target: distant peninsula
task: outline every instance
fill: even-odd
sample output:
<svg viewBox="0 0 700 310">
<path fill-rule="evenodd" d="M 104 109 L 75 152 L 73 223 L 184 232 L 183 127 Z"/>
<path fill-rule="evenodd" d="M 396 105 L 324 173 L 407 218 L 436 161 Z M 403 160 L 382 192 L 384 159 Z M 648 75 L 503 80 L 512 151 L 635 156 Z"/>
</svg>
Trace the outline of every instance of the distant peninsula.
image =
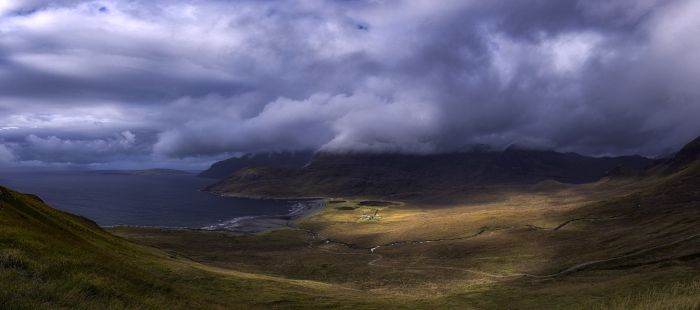
<svg viewBox="0 0 700 310">
<path fill-rule="evenodd" d="M 116 175 L 140 175 L 145 176 L 168 175 L 191 175 L 195 173 L 187 171 L 174 169 L 156 168 L 151 169 L 135 170 L 100 170 L 95 172 L 103 174 Z"/>
</svg>

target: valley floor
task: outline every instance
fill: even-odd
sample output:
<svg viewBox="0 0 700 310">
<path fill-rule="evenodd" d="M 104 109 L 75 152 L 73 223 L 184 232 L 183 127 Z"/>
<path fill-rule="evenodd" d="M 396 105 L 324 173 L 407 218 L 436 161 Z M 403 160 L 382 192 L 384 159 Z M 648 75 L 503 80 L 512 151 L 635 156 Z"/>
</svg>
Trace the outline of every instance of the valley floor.
<svg viewBox="0 0 700 310">
<path fill-rule="evenodd" d="M 694 173 L 688 177 L 681 174 L 662 180 L 611 180 L 585 185 L 564 185 L 550 182 L 528 187 L 489 188 L 436 202 L 404 202 L 384 203 L 362 199 L 328 199 L 325 208 L 309 217 L 297 220 L 292 226 L 254 234 L 243 234 L 146 228 L 111 228 L 110 232 L 135 242 L 159 248 L 174 256 L 195 262 L 217 272 L 243 272 L 283 279 L 309 281 L 330 285 L 331 289 L 346 291 L 359 300 L 389 300 L 390 307 L 517 308 L 590 308 L 694 309 L 700 307 L 700 245 L 700 207 Z M 685 195 L 672 195 L 675 190 Z"/>
</svg>

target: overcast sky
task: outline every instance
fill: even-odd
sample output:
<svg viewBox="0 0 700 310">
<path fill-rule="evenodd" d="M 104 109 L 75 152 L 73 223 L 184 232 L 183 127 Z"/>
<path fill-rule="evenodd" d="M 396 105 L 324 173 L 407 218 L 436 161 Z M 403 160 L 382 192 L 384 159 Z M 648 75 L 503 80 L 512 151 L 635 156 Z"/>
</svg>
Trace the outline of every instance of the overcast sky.
<svg viewBox="0 0 700 310">
<path fill-rule="evenodd" d="M 594 155 L 641 154 L 653 156 L 671 151 L 700 134 L 700 1 L 687 0 L 475 1 L 464 0 L 228 1 L 74 1 L 0 0 L 0 165 L 82 165 L 96 167 L 144 167 L 153 166 L 198 167 L 236 153 L 307 149 L 426 153 L 450 151 L 481 143 L 501 147 L 514 143 Z"/>
</svg>

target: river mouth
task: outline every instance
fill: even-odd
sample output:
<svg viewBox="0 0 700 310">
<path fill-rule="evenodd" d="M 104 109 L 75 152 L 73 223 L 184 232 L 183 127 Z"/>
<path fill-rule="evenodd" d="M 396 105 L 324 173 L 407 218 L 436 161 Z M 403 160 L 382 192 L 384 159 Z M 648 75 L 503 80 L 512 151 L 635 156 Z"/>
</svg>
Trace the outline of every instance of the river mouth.
<svg viewBox="0 0 700 310">
<path fill-rule="evenodd" d="M 36 194 L 49 205 L 55 208 L 91 219 L 101 226 L 127 226 L 198 229 L 222 224 L 237 218 L 272 216 L 276 217 L 289 215 L 298 201 L 286 200 L 253 199 L 219 196 L 200 190 L 211 183 L 211 179 L 199 178 L 194 175 L 127 175 L 98 173 L 93 171 L 45 171 L 3 171 L 0 175 L 0 184 L 16 189 L 22 192 Z"/>
<path fill-rule="evenodd" d="M 325 199 L 308 199 L 310 200 L 296 201 L 290 208 L 289 213 L 282 215 L 265 215 L 237 217 L 219 224 L 211 225 L 202 228 L 203 230 L 216 231 L 226 231 L 244 233 L 254 233 L 271 229 L 285 227 L 292 227 L 294 221 L 310 215 L 325 207 Z"/>
</svg>

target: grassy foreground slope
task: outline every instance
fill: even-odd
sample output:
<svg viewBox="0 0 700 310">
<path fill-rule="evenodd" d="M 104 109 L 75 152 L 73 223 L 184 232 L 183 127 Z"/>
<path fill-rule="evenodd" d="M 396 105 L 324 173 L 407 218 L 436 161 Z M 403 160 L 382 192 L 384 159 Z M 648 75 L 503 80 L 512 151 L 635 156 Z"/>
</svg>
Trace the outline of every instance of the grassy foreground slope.
<svg viewBox="0 0 700 310">
<path fill-rule="evenodd" d="M 123 309 L 127 308 L 148 309 L 216 309 L 300 307 L 382 307 L 387 301 L 357 298 L 356 293 L 344 288 L 312 281 L 297 281 L 245 273 L 206 266 L 176 257 L 148 247 L 136 245 L 106 232 L 89 220 L 47 207 L 39 198 L 0 187 L 0 309 Z"/>
</svg>

